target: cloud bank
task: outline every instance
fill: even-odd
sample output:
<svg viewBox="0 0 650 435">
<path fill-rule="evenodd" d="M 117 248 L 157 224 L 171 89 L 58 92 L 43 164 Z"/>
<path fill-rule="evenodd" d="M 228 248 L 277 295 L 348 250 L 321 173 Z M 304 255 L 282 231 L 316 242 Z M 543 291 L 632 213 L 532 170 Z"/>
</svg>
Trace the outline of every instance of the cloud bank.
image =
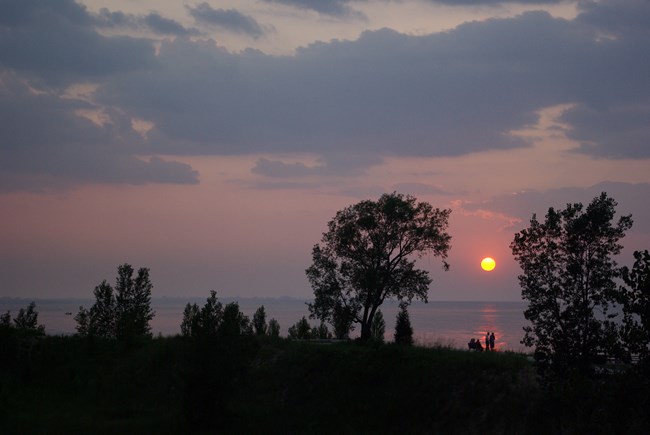
<svg viewBox="0 0 650 435">
<path fill-rule="evenodd" d="M 188 165 L 164 156 L 305 153 L 321 156 L 322 163 L 312 167 L 268 158 L 259 161 L 253 172 L 270 177 L 332 175 L 360 171 L 390 156 L 457 156 L 489 150 L 503 150 L 530 146 L 526 139 L 509 133 L 535 124 L 540 108 L 572 103 L 562 118 L 578 152 L 601 158 L 648 158 L 650 154 L 650 57 L 646 54 L 650 39 L 650 5 L 644 0 L 581 2 L 578 16 L 572 20 L 556 18 L 543 11 L 527 12 L 513 18 L 467 23 L 449 31 L 420 36 L 403 34 L 387 29 L 363 32 L 358 39 L 317 42 L 298 50 L 295 56 L 274 56 L 251 50 L 233 53 L 159 13 L 137 16 L 102 10 L 96 15 L 73 1 L 28 0 L 17 2 L 2 0 L 0 6 L 0 113 L 4 124 L 0 132 L 0 174 L 13 187 L 30 178 L 32 184 L 46 177 L 59 177 L 80 182 L 121 183 L 197 183 L 199 175 Z M 221 10 L 202 4 L 186 10 L 195 19 L 257 38 L 265 32 L 254 18 L 233 10 Z M 99 31 L 108 26 L 146 26 L 149 31 L 175 36 L 158 40 L 131 36 L 106 36 Z M 310 2 L 317 11 L 334 15 L 346 14 L 349 1 Z M 137 119 L 150 126 L 145 135 L 133 127 Z M 89 88 L 83 95 L 70 91 L 82 85 Z M 307 2 L 282 1 L 299 7 Z"/>
</svg>

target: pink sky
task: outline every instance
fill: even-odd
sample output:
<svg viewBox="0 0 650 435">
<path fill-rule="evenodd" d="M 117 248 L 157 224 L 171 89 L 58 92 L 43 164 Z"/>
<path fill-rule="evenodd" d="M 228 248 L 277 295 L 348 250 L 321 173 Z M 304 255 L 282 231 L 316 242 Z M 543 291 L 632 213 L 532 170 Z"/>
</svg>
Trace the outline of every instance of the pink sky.
<svg viewBox="0 0 650 435">
<path fill-rule="evenodd" d="M 604 190 L 619 202 L 618 213 L 633 215 L 635 223 L 624 242 L 623 264 L 630 264 L 634 249 L 650 249 L 650 63 L 648 56 L 650 8 L 645 0 L 586 2 L 477 2 L 477 6 L 452 7 L 442 1 L 362 2 L 332 0 L 327 10 L 314 9 L 311 2 L 256 1 L 208 2 L 120 2 L 67 0 L 32 9 L 28 2 L 2 7 L 0 53 L 0 297 L 91 297 L 93 288 L 104 279 L 113 282 L 118 263 L 150 268 L 156 296 L 205 296 L 212 288 L 225 297 L 290 296 L 308 299 L 313 295 L 303 271 L 310 265 L 311 249 L 338 210 L 364 199 L 377 199 L 384 191 L 411 194 L 440 208 L 452 208 L 450 270 L 444 273 L 437 258 L 423 257 L 418 264 L 432 273 L 431 300 L 519 300 L 518 270 L 508 245 L 533 214 L 571 202 L 587 203 Z M 496 270 L 482 272 L 479 261 L 487 255 L 497 259 Z"/>
</svg>

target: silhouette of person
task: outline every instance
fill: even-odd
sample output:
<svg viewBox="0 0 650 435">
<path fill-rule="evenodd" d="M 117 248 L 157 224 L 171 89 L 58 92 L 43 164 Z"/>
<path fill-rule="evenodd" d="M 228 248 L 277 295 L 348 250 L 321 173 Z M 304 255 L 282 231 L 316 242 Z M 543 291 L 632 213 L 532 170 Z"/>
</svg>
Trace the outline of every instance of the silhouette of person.
<svg viewBox="0 0 650 435">
<path fill-rule="evenodd" d="M 483 346 L 481 344 L 480 339 L 478 339 L 475 341 L 476 349 L 478 352 L 483 352 Z"/>
<path fill-rule="evenodd" d="M 489 345 L 491 350 L 494 350 L 495 341 L 495 337 L 494 332 L 492 332 L 489 338 Z"/>
<path fill-rule="evenodd" d="M 473 337 L 468 344 L 469 349 L 471 350 L 475 350 L 476 348 L 475 340 Z"/>
<path fill-rule="evenodd" d="M 486 332 L 485 341 L 485 348 L 486 350 L 490 350 L 489 342 L 490 336 L 490 331 Z"/>
</svg>

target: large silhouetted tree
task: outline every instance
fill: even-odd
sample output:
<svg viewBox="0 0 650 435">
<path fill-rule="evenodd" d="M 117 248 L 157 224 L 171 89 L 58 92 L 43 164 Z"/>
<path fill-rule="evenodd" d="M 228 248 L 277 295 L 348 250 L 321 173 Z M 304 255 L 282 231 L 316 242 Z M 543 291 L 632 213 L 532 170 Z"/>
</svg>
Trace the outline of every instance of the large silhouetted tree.
<svg viewBox="0 0 650 435">
<path fill-rule="evenodd" d="M 449 251 L 451 237 L 447 234 L 448 220 L 451 210 L 440 210 L 425 202 L 417 202 L 413 196 L 394 193 L 382 195 L 378 201 L 365 200 L 339 211 L 328 224 L 328 231 L 323 234 L 320 244 L 315 245 L 312 252 L 313 263 L 306 271 L 316 299 L 308 306 L 312 316 L 334 324 L 337 337 L 340 331 L 337 325 L 352 321 L 361 325 L 361 340 L 368 340 L 371 336 L 371 327 L 376 311 L 386 299 L 393 299 L 409 304 L 414 297 L 426 301 L 431 280 L 427 271 L 415 268 L 415 260 L 426 254 L 442 257 L 445 270 L 449 268 L 445 260 Z"/>
<path fill-rule="evenodd" d="M 519 280 L 522 290 L 522 297 L 529 303 L 524 315 L 532 324 L 525 328 L 525 335 L 521 343 L 535 348 L 535 357 L 542 369 L 552 367 L 555 373 L 565 373 L 569 370 L 575 369 L 587 373 L 599 353 L 612 351 L 609 346 L 616 341 L 614 324 L 609 320 L 615 315 L 608 309 L 618 300 L 616 278 L 621 272 L 613 258 L 621 252 L 620 240 L 632 224 L 631 216 L 623 216 L 614 221 L 616 202 L 603 193 L 585 208 L 580 203 L 568 204 L 564 210 L 549 209 L 544 222 L 539 222 L 534 214 L 529 227 L 516 234 L 510 247 L 522 270 Z"/>
</svg>

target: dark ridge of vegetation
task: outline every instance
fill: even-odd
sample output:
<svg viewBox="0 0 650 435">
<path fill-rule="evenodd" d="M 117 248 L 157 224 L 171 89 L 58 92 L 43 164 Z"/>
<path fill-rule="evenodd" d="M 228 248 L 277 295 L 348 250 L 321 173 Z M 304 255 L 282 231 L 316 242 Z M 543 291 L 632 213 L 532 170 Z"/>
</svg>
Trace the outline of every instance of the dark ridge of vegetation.
<svg viewBox="0 0 650 435">
<path fill-rule="evenodd" d="M 20 334 L 14 329 L 1 329 L 0 344 L 4 354 L 0 362 L 0 433 L 354 433 L 646 433 L 650 428 L 648 414 L 649 378 L 636 371 L 593 378 L 579 377 L 553 387 L 540 387 L 536 372 L 524 355 L 512 353 L 479 353 L 441 348 L 427 348 L 370 342 L 364 345 L 348 342 L 326 344 L 250 335 L 231 336 L 146 338 L 129 342 L 89 337 L 42 337 Z"/>
</svg>

